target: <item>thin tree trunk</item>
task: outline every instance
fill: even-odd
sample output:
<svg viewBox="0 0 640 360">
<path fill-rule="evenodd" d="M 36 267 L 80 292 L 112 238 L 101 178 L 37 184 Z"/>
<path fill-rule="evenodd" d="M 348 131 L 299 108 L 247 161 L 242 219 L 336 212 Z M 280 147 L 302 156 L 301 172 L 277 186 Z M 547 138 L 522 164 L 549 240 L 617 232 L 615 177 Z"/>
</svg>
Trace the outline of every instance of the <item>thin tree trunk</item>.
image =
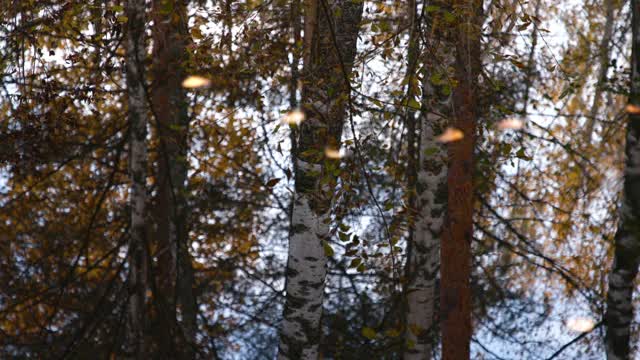
<svg viewBox="0 0 640 360">
<path fill-rule="evenodd" d="M 404 270 L 405 276 L 408 280 L 403 285 L 403 293 L 406 301 L 403 305 L 403 313 L 402 322 L 407 342 L 405 350 L 405 358 L 417 342 L 415 334 L 409 333 L 408 326 L 410 319 L 412 316 L 409 301 L 409 291 L 411 284 L 411 280 L 415 273 L 414 267 L 412 262 L 413 246 L 415 235 L 415 221 L 417 205 L 416 187 L 419 157 L 416 153 L 416 140 L 418 136 L 414 109 L 408 106 L 405 109 L 404 123 L 407 130 L 407 199 L 409 211 L 407 219 L 408 225 L 407 259 Z M 413 80 L 417 72 L 417 59 L 420 48 L 418 39 L 420 28 L 417 20 L 417 5 L 415 0 L 408 1 L 408 12 L 410 15 L 410 33 L 407 56 L 407 70 L 405 77 L 407 84 L 406 100 L 412 99 L 416 96 L 413 85 Z"/>
<path fill-rule="evenodd" d="M 412 265 L 409 280 L 407 300 L 408 304 L 408 340 L 414 346 L 405 351 L 404 360 L 424 360 L 432 357 L 436 326 L 436 281 L 440 258 L 439 253 L 442 232 L 447 206 L 447 164 L 448 156 L 446 146 L 436 141 L 436 137 L 442 133 L 447 126 L 452 107 L 452 95 L 443 89 L 450 86 L 446 69 L 454 64 L 450 43 L 433 35 L 429 42 L 438 55 L 435 59 L 432 52 L 423 58 L 426 71 L 423 80 L 423 107 L 420 117 L 420 136 L 419 157 L 416 192 L 417 198 L 417 216 L 412 240 L 412 249 L 409 260 Z M 431 80 L 435 78 L 442 78 L 435 85 Z M 432 35 L 441 31 L 432 31 Z"/>
<path fill-rule="evenodd" d="M 463 132 L 464 138 L 449 144 L 448 194 L 447 217 L 444 227 L 441 248 L 441 318 L 443 355 L 443 360 L 453 360 L 470 359 L 470 342 L 472 330 L 471 321 L 471 294 L 470 281 L 471 259 L 470 247 L 473 234 L 473 191 L 474 151 L 477 126 L 477 79 L 480 72 L 480 45 L 482 0 L 454 0 L 453 5 L 457 20 L 455 24 L 455 79 L 459 84 L 453 89 L 454 115 L 454 126 Z"/>
<path fill-rule="evenodd" d="M 188 139 L 189 123 L 187 98 L 181 83 L 186 76 L 184 67 L 187 57 L 186 47 L 188 40 L 186 5 L 182 0 L 171 1 L 155 0 L 153 4 L 153 13 L 154 25 L 153 29 L 154 51 L 152 100 L 159 139 L 158 170 L 158 192 L 156 202 L 155 222 L 157 226 L 156 240 L 158 244 L 158 299 L 161 310 L 160 318 L 166 328 L 158 330 L 164 333 L 161 345 L 167 353 L 182 358 L 194 358 L 197 306 L 193 291 L 193 272 L 189 246 L 186 199 L 185 194 L 188 166 Z M 178 322 L 178 308 L 181 321 Z"/>
<path fill-rule="evenodd" d="M 286 299 L 280 332 L 279 359 L 317 359 L 321 333 L 320 327 L 326 271 L 327 256 L 324 249 L 328 242 L 331 204 L 336 180 L 332 170 L 339 166 L 339 161 L 324 156 L 327 146 L 336 150 L 340 147 L 341 135 L 344 122 L 346 99 L 350 90 L 345 74 L 350 72 L 355 57 L 357 38 L 364 2 L 347 0 L 326 2 L 326 0 L 307 0 L 305 4 L 305 76 L 302 97 L 306 118 L 300 126 L 296 151 L 292 154 L 295 162 L 295 190 L 286 275 Z M 339 16 L 334 16 L 336 7 L 341 10 Z"/>
<path fill-rule="evenodd" d="M 533 80 L 535 61 L 535 56 L 537 48 L 538 40 L 538 29 L 537 24 L 534 24 L 533 29 L 531 35 L 531 41 L 530 50 L 528 56 L 525 74 L 525 85 L 523 97 L 522 113 L 523 117 L 527 115 L 528 108 L 530 95 L 530 91 L 533 84 Z M 541 6 L 542 0 L 538 0 L 536 3 L 534 13 L 535 18 L 539 18 L 539 14 Z"/>
<path fill-rule="evenodd" d="M 611 48 L 611 44 L 614 25 L 614 20 L 615 0 L 604 0 L 604 5 L 606 13 L 604 31 L 598 50 L 599 68 L 599 72 L 592 105 L 589 116 L 587 119 L 587 123 L 585 135 L 585 141 L 590 142 L 597 118 L 603 91 L 603 88 L 607 79 L 607 74 L 609 67 Z"/>
<path fill-rule="evenodd" d="M 128 0 L 126 7 L 128 20 L 127 25 L 126 50 L 126 76 L 128 99 L 128 113 L 130 130 L 129 169 L 132 185 L 130 198 L 131 216 L 131 236 L 129 244 L 129 309 L 127 343 L 130 352 L 139 360 L 146 359 L 145 336 L 145 324 L 146 312 L 145 299 L 147 287 L 146 281 L 147 277 L 146 214 L 146 178 L 147 150 L 146 139 L 148 119 L 145 103 L 144 76 L 145 44 L 145 11 L 144 0 Z"/>
<path fill-rule="evenodd" d="M 293 44 L 292 51 L 291 76 L 289 83 L 289 105 L 290 111 L 294 111 L 299 110 L 298 92 L 300 77 L 299 69 L 301 58 L 300 48 L 302 44 L 301 29 L 302 24 L 301 17 L 301 0 L 292 0 L 290 4 L 290 19 L 292 31 Z M 297 126 L 292 124 L 290 127 L 290 131 L 291 153 L 294 154 L 297 152 Z M 293 208 L 295 197 L 291 197 L 288 207 L 289 233 L 289 237 L 291 236 Z M 292 165 L 295 173 L 295 161 Z"/>
<path fill-rule="evenodd" d="M 609 277 L 609 288 L 607 296 L 607 309 L 605 318 L 607 331 L 606 338 L 606 351 L 608 360 L 630 359 L 630 325 L 634 318 L 632 299 L 634 284 L 640 262 L 640 113 L 630 110 L 627 126 L 625 153 L 626 157 L 622 201 L 618 226 L 614 241 L 614 261 Z M 640 0 L 632 0 L 632 59 L 631 88 L 629 100 L 629 104 L 640 108 Z"/>
</svg>

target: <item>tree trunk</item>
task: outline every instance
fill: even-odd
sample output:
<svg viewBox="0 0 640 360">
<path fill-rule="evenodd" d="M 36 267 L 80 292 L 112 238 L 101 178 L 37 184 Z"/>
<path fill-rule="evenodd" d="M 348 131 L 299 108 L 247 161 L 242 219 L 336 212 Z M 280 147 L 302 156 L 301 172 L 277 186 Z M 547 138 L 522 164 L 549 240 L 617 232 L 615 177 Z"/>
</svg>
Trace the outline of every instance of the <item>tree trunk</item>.
<svg viewBox="0 0 640 360">
<path fill-rule="evenodd" d="M 424 66 L 426 71 L 423 78 L 423 107 L 420 117 L 419 157 L 416 190 L 416 200 L 417 217 L 411 239 L 411 248 L 407 295 L 408 308 L 407 321 L 408 326 L 407 339 L 410 345 L 404 355 L 405 360 L 422 360 L 431 358 L 435 336 L 436 304 L 436 281 L 439 264 L 439 250 L 447 203 L 447 162 L 448 158 L 446 146 L 436 141 L 436 137 L 446 129 L 452 106 L 451 94 L 443 89 L 449 87 L 448 74 L 442 74 L 443 70 L 453 65 L 454 60 L 446 39 L 431 35 L 430 42 L 436 50 L 437 58 L 431 51 L 424 58 Z M 442 78 L 438 81 L 433 81 L 434 78 Z M 440 31 L 433 31 L 433 35 Z"/>
<path fill-rule="evenodd" d="M 613 266 L 609 276 L 609 288 L 607 296 L 607 309 L 605 319 L 607 332 L 606 337 L 607 360 L 630 359 L 630 326 L 633 319 L 633 313 L 632 294 L 640 260 L 640 114 L 636 111 L 630 111 L 627 126 L 625 153 L 626 157 L 624 172 L 624 181 L 619 223 L 614 242 L 615 249 Z M 632 0 L 632 35 L 631 84 L 629 104 L 636 107 L 640 107 L 640 0 Z"/>
<path fill-rule="evenodd" d="M 321 333 L 320 322 L 321 318 L 327 259 L 324 248 L 328 242 L 331 204 L 336 180 L 332 170 L 339 166 L 338 160 L 325 157 L 325 148 L 339 149 L 345 113 L 345 107 L 350 89 L 347 79 L 355 58 L 357 38 L 364 2 L 347 0 L 340 1 L 308 0 L 305 4 L 305 75 L 302 98 L 306 118 L 299 127 L 296 151 L 292 154 L 295 162 L 295 190 L 286 275 L 286 300 L 280 332 L 279 359 L 317 359 Z M 339 17 L 335 15 L 335 9 L 341 9 Z"/>
<path fill-rule="evenodd" d="M 126 77 L 128 100 L 128 113 L 130 130 L 129 169 L 132 185 L 130 198 L 131 216 L 131 232 L 129 246 L 129 314 L 128 318 L 127 351 L 139 360 L 146 359 L 145 336 L 145 328 L 146 308 L 145 304 L 147 271 L 146 216 L 146 180 L 147 150 L 146 139 L 148 119 L 145 103 L 144 77 L 145 43 L 145 11 L 144 0 L 128 0 L 126 7 L 128 20 L 127 25 L 126 50 Z"/>
<path fill-rule="evenodd" d="M 604 0 L 605 14 L 604 32 L 598 49 L 599 69 L 598 78 L 595 87 L 595 91 L 591 109 L 586 125 L 585 140 L 587 143 L 591 141 L 592 134 L 596 123 L 604 86 L 607 79 L 607 74 L 609 67 L 611 48 L 611 43 L 613 34 L 615 2 L 614 0 Z"/>
<path fill-rule="evenodd" d="M 187 179 L 188 161 L 188 139 L 189 123 L 187 98 L 181 83 L 186 76 L 184 65 L 187 59 L 186 47 L 188 40 L 186 4 L 180 0 L 173 1 L 155 0 L 153 4 L 153 38 L 154 50 L 152 99 L 159 141 L 156 211 L 155 215 L 158 266 L 157 278 L 158 294 L 157 298 L 161 312 L 160 317 L 163 328 L 164 338 L 160 340 L 161 345 L 168 354 L 182 358 L 194 358 L 197 308 L 193 290 L 193 272 L 189 246 L 185 192 Z"/>
<path fill-rule="evenodd" d="M 449 144 L 449 165 L 447 179 L 448 187 L 447 218 L 444 226 L 441 248 L 441 314 L 443 360 L 453 360 L 470 359 L 470 340 L 472 331 L 471 320 L 471 298 L 470 277 L 471 259 L 470 246 L 473 234 L 473 190 L 474 152 L 477 122 L 477 78 L 480 73 L 480 45 L 482 0 L 455 0 L 452 4 L 457 19 L 454 24 L 456 57 L 455 62 L 455 79 L 458 84 L 453 90 L 453 98 L 454 126 L 463 132 L 464 138 Z"/>
</svg>

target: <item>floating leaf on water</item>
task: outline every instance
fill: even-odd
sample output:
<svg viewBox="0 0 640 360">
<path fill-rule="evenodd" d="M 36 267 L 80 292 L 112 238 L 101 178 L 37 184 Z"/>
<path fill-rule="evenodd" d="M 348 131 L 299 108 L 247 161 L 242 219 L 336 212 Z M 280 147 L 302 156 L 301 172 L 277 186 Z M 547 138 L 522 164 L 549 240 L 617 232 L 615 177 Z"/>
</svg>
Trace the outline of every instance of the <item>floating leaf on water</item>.
<svg viewBox="0 0 640 360">
<path fill-rule="evenodd" d="M 508 118 L 501 121 L 497 124 L 498 129 L 501 130 L 519 130 L 523 128 L 524 127 L 524 123 L 522 120 L 514 118 Z"/>
<path fill-rule="evenodd" d="M 342 155 L 339 149 L 332 148 L 330 147 L 326 147 L 324 153 L 327 158 L 334 159 L 339 159 L 343 156 Z"/>
<path fill-rule="evenodd" d="M 568 329 L 577 332 L 582 332 L 582 333 L 591 331 L 595 327 L 595 323 L 592 318 L 580 317 L 576 317 L 568 320 L 566 325 Z"/>
<path fill-rule="evenodd" d="M 305 115 L 304 112 L 300 111 L 298 108 L 287 113 L 281 120 L 282 123 L 289 124 L 293 124 L 297 125 L 301 123 L 305 119 Z"/>
<path fill-rule="evenodd" d="M 444 133 L 439 136 L 435 137 L 438 142 L 445 143 L 452 142 L 460 140 L 464 138 L 464 134 L 461 130 L 454 128 L 450 127 L 446 129 Z"/>
<path fill-rule="evenodd" d="M 629 104 L 625 107 L 625 111 L 629 114 L 640 114 L 640 106 L 635 105 L 631 104 Z"/>
<path fill-rule="evenodd" d="M 209 86 L 211 82 L 209 79 L 200 76 L 194 75 L 187 77 L 182 83 L 182 87 L 187 88 L 199 88 Z"/>
</svg>

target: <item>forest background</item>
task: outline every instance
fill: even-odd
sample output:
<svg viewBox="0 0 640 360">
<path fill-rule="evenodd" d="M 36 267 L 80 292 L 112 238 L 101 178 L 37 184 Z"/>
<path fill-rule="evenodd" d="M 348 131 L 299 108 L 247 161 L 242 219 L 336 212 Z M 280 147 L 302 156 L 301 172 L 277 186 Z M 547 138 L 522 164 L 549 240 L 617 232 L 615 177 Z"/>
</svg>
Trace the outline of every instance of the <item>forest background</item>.
<svg viewBox="0 0 640 360">
<path fill-rule="evenodd" d="M 317 350 L 325 359 L 408 358 L 418 350 L 420 358 L 440 358 L 440 289 L 449 285 L 438 274 L 438 251 L 447 202 L 432 184 L 446 179 L 447 151 L 464 142 L 473 150 L 472 190 L 447 194 L 468 198 L 473 210 L 468 274 L 471 298 L 471 357 L 481 359 L 604 359 L 608 287 L 623 199 L 627 115 L 639 112 L 627 105 L 631 84 L 632 5 L 624 0 L 355 1 L 232 1 L 70 1 L 0 0 L 0 358 L 121 358 L 135 353 L 176 358 L 265 359 L 296 354 L 295 336 L 285 330 L 302 318 L 318 325 L 303 335 Z M 322 284 L 317 291 L 296 283 L 296 250 L 326 262 L 308 275 Z M 459 132 L 457 96 L 467 85 L 473 94 L 474 128 Z M 416 273 L 425 278 L 429 306 L 418 310 L 411 306 Z M 305 294 L 320 304 L 316 309 L 297 308 L 294 295 Z M 638 323 L 629 311 L 632 353 L 637 347 Z M 455 65 L 464 50 L 460 39 L 466 39 L 469 51 L 468 68 Z M 300 230 L 312 212 L 318 216 L 312 235 Z M 421 237 L 421 221 L 427 220 L 432 235 Z M 465 71 L 476 76 L 468 85 L 460 74 Z M 411 323 L 416 311 L 428 325 Z M 420 240 L 436 244 L 423 253 Z"/>
</svg>

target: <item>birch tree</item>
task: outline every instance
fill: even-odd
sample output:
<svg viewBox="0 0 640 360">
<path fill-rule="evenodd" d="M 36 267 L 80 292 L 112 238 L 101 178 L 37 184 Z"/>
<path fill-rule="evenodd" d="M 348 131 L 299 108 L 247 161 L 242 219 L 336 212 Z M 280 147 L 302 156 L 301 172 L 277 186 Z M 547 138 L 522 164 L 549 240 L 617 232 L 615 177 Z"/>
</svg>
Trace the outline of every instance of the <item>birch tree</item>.
<svg viewBox="0 0 640 360">
<path fill-rule="evenodd" d="M 131 218 L 131 230 L 129 246 L 129 309 L 127 342 L 136 359 L 146 359 L 145 338 L 145 324 L 146 310 L 145 301 L 147 286 L 147 252 L 146 219 L 147 215 L 146 204 L 146 179 L 147 151 L 146 140 L 148 119 L 144 86 L 145 32 L 145 11 L 144 0 L 129 0 L 126 6 L 127 15 L 126 60 L 126 78 L 128 98 L 128 112 L 130 132 L 129 150 L 130 154 L 130 166 L 129 170 L 132 183 L 130 196 Z"/>
<path fill-rule="evenodd" d="M 635 280 L 640 262 L 640 53 L 640 0 L 631 0 L 632 24 L 631 86 L 629 99 L 626 135 L 624 175 L 624 182 L 618 227 L 614 240 L 614 260 L 608 281 L 607 307 L 605 319 L 606 325 L 606 351 L 608 360 L 630 359 L 630 332 L 633 319 L 633 309 L 632 298 Z"/>
<path fill-rule="evenodd" d="M 295 173 L 295 190 L 286 274 L 286 301 L 280 330 L 279 359 L 318 359 L 318 348 L 321 332 L 320 323 L 326 272 L 328 239 L 330 227 L 332 198 L 336 180 L 334 173 L 339 165 L 337 160 L 325 155 L 339 150 L 346 108 L 350 94 L 349 75 L 355 56 L 358 33 L 364 2 L 347 0 L 336 1 L 310 0 L 305 3 L 304 78 L 302 101 L 306 118 L 301 124 L 298 132 L 297 147 L 293 154 Z"/>
<path fill-rule="evenodd" d="M 436 323 L 436 281 L 439 263 L 439 248 L 446 211 L 447 191 L 447 150 L 445 145 L 437 141 L 437 136 L 442 135 L 448 124 L 452 105 L 450 76 L 447 71 L 453 64 L 452 44 L 447 40 L 449 24 L 443 23 L 442 15 L 446 11 L 442 3 L 434 2 L 430 5 L 437 4 L 443 8 L 429 13 L 428 46 L 435 51 L 425 51 L 422 57 L 424 73 L 422 80 L 422 110 L 419 117 L 420 131 L 417 157 L 416 208 L 417 216 L 409 239 L 411 249 L 408 260 L 407 315 L 407 339 L 408 345 L 404 355 L 404 359 L 430 359 L 432 354 Z"/>
</svg>

